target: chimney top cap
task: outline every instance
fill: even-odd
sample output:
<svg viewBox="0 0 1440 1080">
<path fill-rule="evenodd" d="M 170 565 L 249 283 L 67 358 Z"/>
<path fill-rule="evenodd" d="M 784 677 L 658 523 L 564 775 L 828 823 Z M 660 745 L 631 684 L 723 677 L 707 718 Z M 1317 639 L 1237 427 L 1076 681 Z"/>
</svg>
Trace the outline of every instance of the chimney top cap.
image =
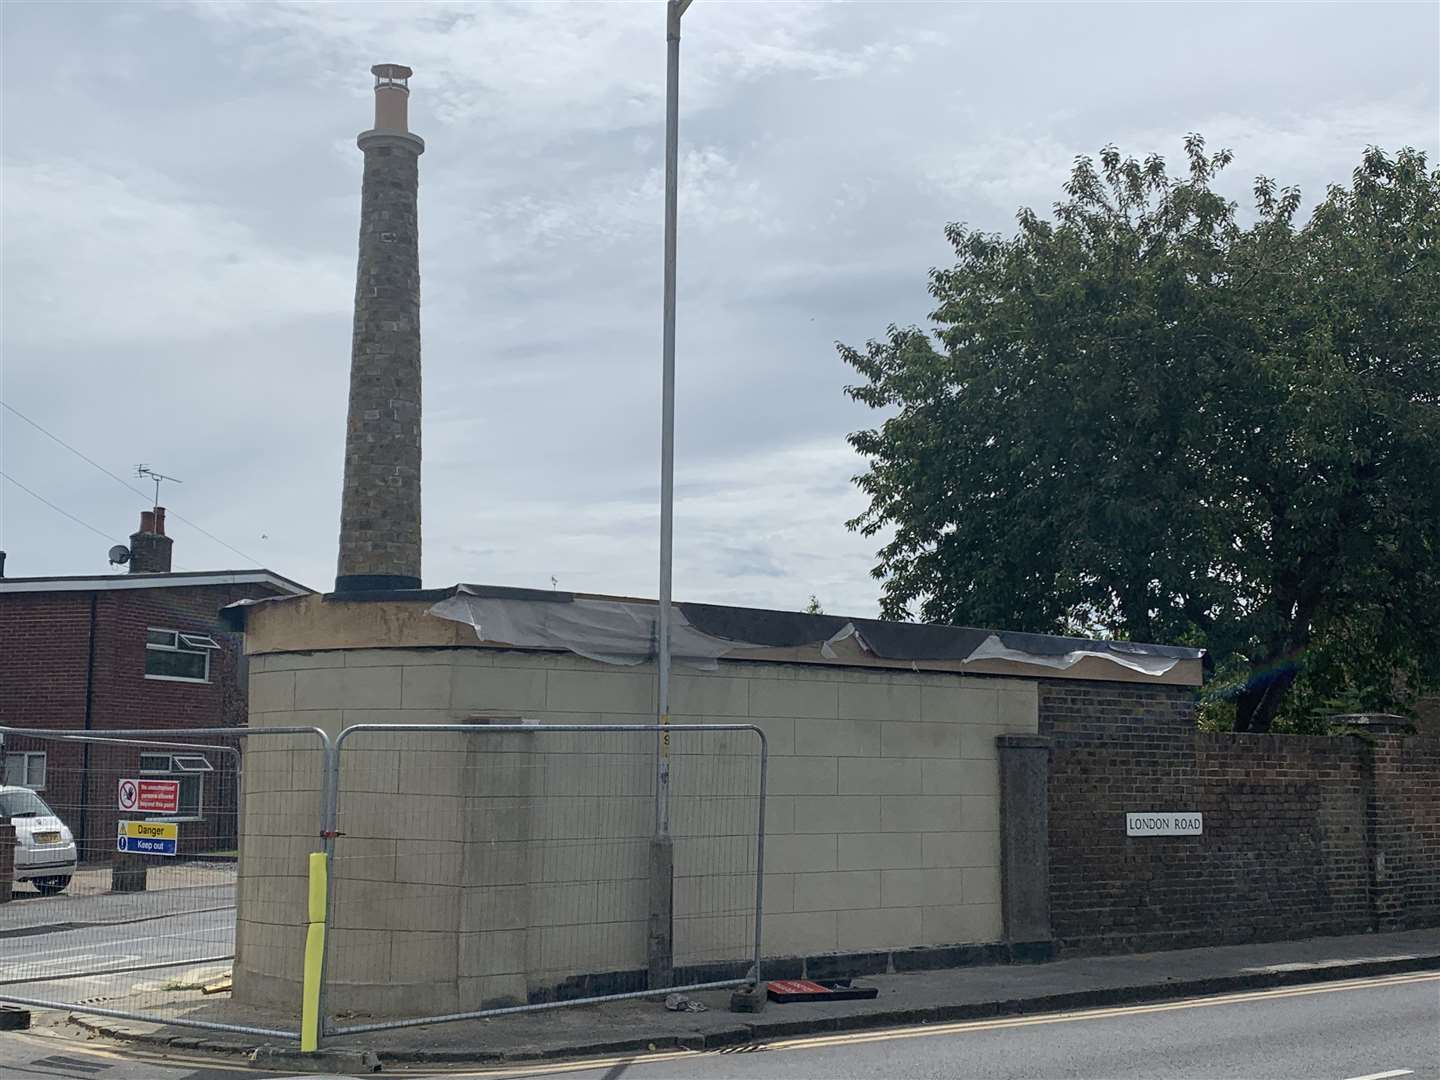
<svg viewBox="0 0 1440 1080">
<path fill-rule="evenodd" d="M 413 69 L 403 65 L 387 63 L 383 63 L 372 66 L 371 71 L 376 76 L 377 84 L 394 81 L 404 81 L 413 75 Z"/>
</svg>

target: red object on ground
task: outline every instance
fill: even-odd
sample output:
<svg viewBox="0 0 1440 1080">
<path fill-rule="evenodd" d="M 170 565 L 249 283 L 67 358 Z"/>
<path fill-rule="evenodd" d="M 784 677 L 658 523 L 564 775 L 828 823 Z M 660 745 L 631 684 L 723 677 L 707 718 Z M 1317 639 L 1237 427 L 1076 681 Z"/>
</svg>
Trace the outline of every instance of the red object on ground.
<svg viewBox="0 0 1440 1080">
<path fill-rule="evenodd" d="M 849 980 L 819 982 L 810 980 L 775 980 L 767 983 L 767 991 L 770 1000 L 781 1004 L 799 1002 L 868 999 L 878 996 L 878 987 L 852 987 Z"/>
</svg>

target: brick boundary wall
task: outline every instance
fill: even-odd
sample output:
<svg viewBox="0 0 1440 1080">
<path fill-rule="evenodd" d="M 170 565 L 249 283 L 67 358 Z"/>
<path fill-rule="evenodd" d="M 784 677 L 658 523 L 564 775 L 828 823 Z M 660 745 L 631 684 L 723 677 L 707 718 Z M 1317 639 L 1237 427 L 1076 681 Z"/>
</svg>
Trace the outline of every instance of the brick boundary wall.
<svg viewBox="0 0 1440 1080">
<path fill-rule="evenodd" d="M 1440 925 L 1440 738 L 1425 736 L 1312 737 L 1199 732 L 1194 727 L 1193 693 L 1183 688 L 1046 680 L 1039 687 L 1039 732 L 1053 740 L 1049 804 L 1051 927 L 1061 951 L 1122 952 Z M 1142 811 L 1199 811 L 1205 816 L 1202 836 L 1127 838 L 1125 813 Z"/>
<path fill-rule="evenodd" d="M 1377 739 L 1373 748 L 1374 782 L 1368 816 L 1371 842 L 1376 853 L 1372 888 L 1377 930 L 1440 925 L 1440 736 Z"/>
</svg>

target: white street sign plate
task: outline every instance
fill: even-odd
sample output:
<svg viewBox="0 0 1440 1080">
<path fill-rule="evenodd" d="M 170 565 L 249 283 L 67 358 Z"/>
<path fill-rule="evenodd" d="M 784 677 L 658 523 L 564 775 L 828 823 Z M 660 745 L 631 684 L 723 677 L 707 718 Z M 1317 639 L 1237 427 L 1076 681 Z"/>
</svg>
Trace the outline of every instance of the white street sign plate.
<svg viewBox="0 0 1440 1080">
<path fill-rule="evenodd" d="M 1203 815 L 1198 812 L 1141 812 L 1126 814 L 1126 836 L 1174 836 L 1199 835 L 1203 833 Z"/>
</svg>

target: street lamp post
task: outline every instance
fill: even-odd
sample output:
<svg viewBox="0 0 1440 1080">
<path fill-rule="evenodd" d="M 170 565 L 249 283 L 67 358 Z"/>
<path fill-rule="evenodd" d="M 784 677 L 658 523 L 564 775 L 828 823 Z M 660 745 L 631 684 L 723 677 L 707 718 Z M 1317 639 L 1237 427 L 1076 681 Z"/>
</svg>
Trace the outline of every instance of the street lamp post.
<svg viewBox="0 0 1440 1080">
<path fill-rule="evenodd" d="M 668 727 L 671 656 L 674 464 L 676 271 L 676 242 L 678 207 L 678 123 L 680 38 L 681 18 L 693 0 L 666 0 L 667 49 L 662 384 L 661 508 L 657 650 L 658 683 L 657 723 Z M 652 988 L 670 984 L 673 976 L 672 915 L 673 848 L 670 836 L 670 773 L 668 732 L 660 732 L 656 739 L 655 836 L 652 846 L 649 967 Z"/>
<path fill-rule="evenodd" d="M 662 374 L 661 508 L 658 637 L 658 684 L 657 717 L 660 725 L 668 725 L 671 653 L 673 534 L 676 298 L 676 245 L 678 210 L 678 118 L 680 37 L 681 17 L 693 0 L 667 0 L 667 56 L 665 194 Z M 660 737 L 656 813 L 656 834 L 669 835 L 669 813 L 668 736 Z"/>
</svg>

